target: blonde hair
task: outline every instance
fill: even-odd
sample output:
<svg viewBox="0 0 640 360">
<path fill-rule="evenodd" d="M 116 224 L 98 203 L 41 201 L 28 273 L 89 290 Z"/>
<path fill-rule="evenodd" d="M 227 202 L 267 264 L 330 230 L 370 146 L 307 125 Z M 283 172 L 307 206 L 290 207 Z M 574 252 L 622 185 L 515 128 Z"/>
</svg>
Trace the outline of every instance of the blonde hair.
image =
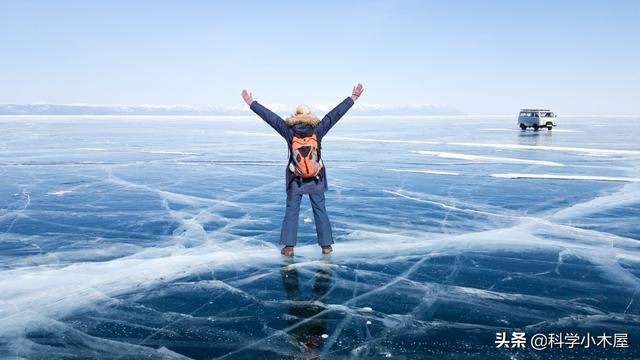
<svg viewBox="0 0 640 360">
<path fill-rule="evenodd" d="M 293 116 L 302 115 L 310 115 L 311 113 L 310 109 L 307 105 L 303 104 L 297 106 L 294 114 L 293 115 Z"/>
<path fill-rule="evenodd" d="M 292 116 L 286 119 L 287 124 L 290 126 L 297 124 L 306 124 L 310 125 L 314 127 L 321 121 L 312 114 L 310 109 L 306 104 L 301 104 L 296 107 L 295 111 Z"/>
</svg>

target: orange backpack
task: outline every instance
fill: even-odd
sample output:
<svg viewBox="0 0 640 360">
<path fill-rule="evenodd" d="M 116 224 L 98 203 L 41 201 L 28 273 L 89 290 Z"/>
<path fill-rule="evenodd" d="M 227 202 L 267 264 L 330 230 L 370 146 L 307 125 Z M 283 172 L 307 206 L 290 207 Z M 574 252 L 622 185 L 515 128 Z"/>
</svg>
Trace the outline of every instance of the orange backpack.
<svg viewBox="0 0 640 360">
<path fill-rule="evenodd" d="M 319 175 L 323 165 L 320 156 L 320 151 L 317 137 L 314 133 L 313 136 L 303 137 L 294 136 L 291 143 L 291 150 L 292 160 L 288 168 L 293 172 L 294 176 L 303 178 L 304 179 L 317 178 Z"/>
</svg>

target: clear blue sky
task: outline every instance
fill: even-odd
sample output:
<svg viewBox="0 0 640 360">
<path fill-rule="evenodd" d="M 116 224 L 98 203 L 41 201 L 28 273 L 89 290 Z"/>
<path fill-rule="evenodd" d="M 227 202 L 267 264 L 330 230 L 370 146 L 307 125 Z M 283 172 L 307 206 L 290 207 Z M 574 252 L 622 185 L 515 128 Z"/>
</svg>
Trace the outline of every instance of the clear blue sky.
<svg viewBox="0 0 640 360">
<path fill-rule="evenodd" d="M 244 86 L 252 90 L 256 98 L 272 103 L 332 103 L 348 95 L 353 82 L 362 81 L 367 89 L 361 102 L 388 105 L 419 104 L 444 104 L 477 114 L 512 113 L 522 106 L 549 106 L 561 113 L 640 114 L 640 1 L 290 1 L 275 2 L 261 1 L 53 1 L 3 0 L 0 4 L 0 103 L 50 102 L 55 103 L 241 105 L 240 91 Z"/>
</svg>

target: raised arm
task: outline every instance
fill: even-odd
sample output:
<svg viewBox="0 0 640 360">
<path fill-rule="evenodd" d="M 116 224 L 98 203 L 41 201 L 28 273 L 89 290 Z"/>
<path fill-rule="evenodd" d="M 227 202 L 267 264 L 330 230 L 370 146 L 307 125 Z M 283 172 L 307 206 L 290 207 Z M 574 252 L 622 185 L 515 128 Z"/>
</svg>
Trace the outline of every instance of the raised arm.
<svg viewBox="0 0 640 360">
<path fill-rule="evenodd" d="M 363 91 L 363 86 L 359 83 L 353 88 L 352 95 L 344 100 L 338 105 L 323 117 L 323 118 L 316 128 L 316 134 L 320 137 L 325 136 L 328 131 L 339 121 L 354 104 L 354 103 L 361 95 Z"/>
<path fill-rule="evenodd" d="M 265 107 L 253 99 L 251 94 L 246 91 L 248 90 L 243 90 L 241 94 L 245 102 L 249 105 L 251 110 L 255 113 L 261 118 L 282 136 L 286 139 L 288 139 L 289 132 L 286 123 L 282 118 Z"/>
</svg>

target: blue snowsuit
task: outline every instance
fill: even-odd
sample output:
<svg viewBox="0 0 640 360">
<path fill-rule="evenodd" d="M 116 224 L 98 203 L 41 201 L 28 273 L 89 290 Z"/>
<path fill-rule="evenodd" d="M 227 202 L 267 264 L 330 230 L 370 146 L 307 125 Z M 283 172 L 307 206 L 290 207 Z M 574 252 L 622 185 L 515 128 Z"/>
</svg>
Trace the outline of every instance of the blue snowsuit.
<svg viewBox="0 0 640 360">
<path fill-rule="evenodd" d="M 324 246 L 332 244 L 333 240 L 330 222 L 326 210 L 324 193 L 328 188 L 325 165 L 322 169 L 318 179 L 306 179 L 296 178 L 287 166 L 285 179 L 287 196 L 286 209 L 281 231 L 280 242 L 288 246 L 295 246 L 297 241 L 297 234 L 301 196 L 308 193 L 314 215 L 319 246 Z M 309 136 L 316 134 L 321 152 L 321 142 L 323 137 L 354 104 L 353 100 L 349 96 L 327 114 L 323 118 L 315 127 L 309 124 L 300 123 L 288 125 L 286 121 L 256 101 L 252 102 L 250 108 L 286 140 L 289 151 L 289 160 L 288 165 L 291 160 L 291 145 L 293 136 Z"/>
</svg>

